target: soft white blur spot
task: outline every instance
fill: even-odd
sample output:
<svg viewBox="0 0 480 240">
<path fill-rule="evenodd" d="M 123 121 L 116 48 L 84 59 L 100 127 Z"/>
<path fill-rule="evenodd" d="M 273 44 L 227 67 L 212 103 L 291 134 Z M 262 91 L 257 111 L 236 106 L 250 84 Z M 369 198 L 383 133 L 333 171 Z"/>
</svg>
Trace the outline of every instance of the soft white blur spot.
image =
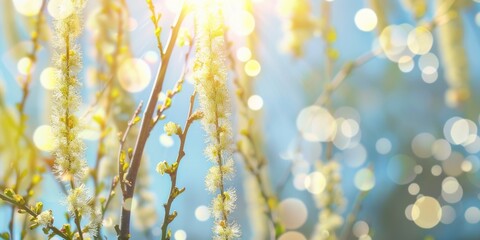
<svg viewBox="0 0 480 240">
<path fill-rule="evenodd" d="M 433 143 L 432 148 L 432 154 L 434 158 L 440 161 L 443 161 L 450 157 L 451 153 L 451 146 L 448 141 L 447 141 L 444 139 L 438 139 Z"/>
<path fill-rule="evenodd" d="M 464 160 L 461 164 L 461 168 L 463 172 L 468 172 L 472 171 L 473 167 L 473 166 L 471 162 L 467 160 Z"/>
<path fill-rule="evenodd" d="M 210 217 L 210 211 L 208 207 L 203 205 L 202 205 L 198 207 L 197 207 L 195 211 L 195 215 L 196 219 L 202 222 L 207 221 Z"/>
<path fill-rule="evenodd" d="M 404 213 L 405 213 L 406 218 L 411 221 L 413 221 L 412 214 L 412 212 L 413 204 L 409 204 L 405 209 Z"/>
<path fill-rule="evenodd" d="M 306 238 L 302 233 L 293 231 L 289 231 L 282 234 L 278 239 L 279 240 L 306 240 Z"/>
<path fill-rule="evenodd" d="M 297 190 L 302 191 L 306 189 L 305 182 L 308 176 L 308 175 L 304 173 L 300 173 L 295 175 L 294 174 L 293 185 Z"/>
<path fill-rule="evenodd" d="M 412 57 L 410 56 L 403 56 L 399 58 L 398 62 L 398 66 L 401 72 L 406 73 L 411 72 L 414 68 L 415 64 Z"/>
<path fill-rule="evenodd" d="M 435 54 L 431 53 L 428 53 L 421 56 L 420 57 L 418 61 L 418 65 L 420 69 L 422 72 L 431 73 L 437 70 L 439 66 L 439 62 L 438 58 Z M 432 70 L 424 70 L 431 66 Z"/>
<path fill-rule="evenodd" d="M 305 184 L 305 188 L 311 193 L 316 195 L 321 194 L 324 190 L 326 186 L 326 179 L 324 175 L 320 172 L 314 172 L 306 176 L 304 184 Z"/>
<path fill-rule="evenodd" d="M 422 79 L 425 83 L 430 84 L 435 83 L 438 78 L 438 74 L 437 69 L 434 68 L 430 66 L 427 67 L 423 69 L 422 70 Z"/>
<path fill-rule="evenodd" d="M 284 200 L 279 204 L 278 208 L 278 212 L 280 220 L 286 229 L 296 229 L 302 226 L 306 222 L 308 213 L 305 204 L 301 200 L 294 198 L 289 198 Z"/>
<path fill-rule="evenodd" d="M 166 2 L 165 3 L 167 8 L 170 12 L 175 13 L 179 12 L 182 5 L 183 1 L 177 0 L 166 0 Z"/>
<path fill-rule="evenodd" d="M 314 105 L 302 109 L 297 118 L 296 124 L 298 129 L 302 135 L 305 140 L 315 142 L 324 142 L 332 140 L 335 135 L 337 127 L 335 120 L 327 109 Z"/>
<path fill-rule="evenodd" d="M 451 194 L 456 192 L 460 186 L 457 180 L 453 177 L 446 177 L 442 182 L 442 191 L 444 191 L 446 193 Z"/>
<path fill-rule="evenodd" d="M 391 151 L 392 145 L 389 139 L 385 138 L 381 138 L 377 140 L 375 147 L 377 152 L 384 155 L 389 153 Z"/>
<path fill-rule="evenodd" d="M 25 75 L 27 75 L 32 65 L 32 61 L 31 58 L 27 57 L 24 57 L 20 59 L 17 64 L 17 68 L 20 74 Z"/>
<path fill-rule="evenodd" d="M 438 201 L 434 198 L 428 196 L 424 196 L 417 199 L 412 208 L 411 216 L 416 225 L 420 227 L 425 229 L 429 229 L 435 227 L 439 223 L 442 216 L 442 209 Z"/>
<path fill-rule="evenodd" d="M 356 237 L 360 237 L 369 233 L 369 225 L 364 221 L 357 221 L 353 226 L 352 232 Z"/>
<path fill-rule="evenodd" d="M 251 50 L 247 47 L 239 47 L 241 48 L 237 49 L 236 54 L 237 59 L 243 62 L 246 62 L 251 59 L 252 55 Z"/>
<path fill-rule="evenodd" d="M 420 186 L 416 183 L 411 183 L 408 187 L 408 191 L 410 195 L 417 195 L 420 191 Z"/>
<path fill-rule="evenodd" d="M 159 61 L 159 54 L 155 51 L 150 51 L 152 50 L 148 51 L 143 55 L 143 58 L 147 63 L 152 64 L 153 64 Z"/>
<path fill-rule="evenodd" d="M 462 186 L 457 183 L 455 178 L 454 180 L 449 180 L 446 184 L 449 186 L 445 186 L 445 181 L 442 182 L 442 190 L 441 195 L 443 199 L 447 202 L 452 204 L 461 201 L 461 200 L 463 196 L 463 190 Z"/>
<path fill-rule="evenodd" d="M 73 12 L 74 10 L 74 6 L 72 0 L 49 0 L 48 3 L 47 8 L 48 12 L 53 18 L 57 20 L 61 20 L 66 18 L 70 16 Z"/>
<path fill-rule="evenodd" d="M 414 168 L 414 172 L 418 175 L 422 173 L 423 171 L 423 167 L 420 165 L 416 165 Z"/>
<path fill-rule="evenodd" d="M 374 30 L 377 25 L 378 21 L 376 13 L 371 9 L 369 8 L 363 8 L 358 11 L 355 15 L 354 21 L 356 26 L 362 31 L 367 32 Z"/>
<path fill-rule="evenodd" d="M 57 85 L 57 79 L 58 69 L 51 67 L 47 67 L 41 72 L 40 77 L 40 82 L 42 86 L 43 87 L 48 90 L 54 90 Z"/>
<path fill-rule="evenodd" d="M 456 212 L 454 208 L 452 206 L 448 205 L 444 205 L 443 207 L 442 205 L 442 215 L 441 222 L 444 224 L 449 224 L 453 222 L 455 220 L 456 216 Z"/>
<path fill-rule="evenodd" d="M 251 77 L 255 77 L 258 76 L 261 71 L 261 66 L 259 62 L 257 60 L 251 59 L 245 64 L 244 69 L 246 74 Z"/>
<path fill-rule="evenodd" d="M 415 54 L 407 47 L 407 43 L 408 35 L 413 28 L 410 24 L 402 24 L 400 25 L 390 25 L 385 28 L 382 32 L 379 37 L 379 44 L 383 51 L 383 52 L 388 59 L 394 62 L 398 62 L 402 57 L 407 56 L 413 57 Z"/>
<path fill-rule="evenodd" d="M 163 133 L 162 135 L 161 133 L 159 140 L 161 145 L 168 148 L 173 146 L 174 142 L 173 138 L 172 137 L 167 135 L 168 134 Z"/>
<path fill-rule="evenodd" d="M 145 61 L 141 59 L 127 59 L 120 65 L 117 71 L 118 76 L 118 80 L 122 88 L 129 92 L 134 93 L 139 92 L 143 90 L 147 87 L 151 80 L 152 76 L 151 69 Z"/>
<path fill-rule="evenodd" d="M 361 169 L 355 174 L 354 181 L 355 186 L 361 191 L 370 191 L 375 185 L 375 176 L 371 169 L 366 168 L 362 168 L 364 169 Z"/>
<path fill-rule="evenodd" d="M 187 239 L 187 235 L 185 231 L 183 230 L 177 230 L 174 235 L 174 239 L 177 240 L 185 240 Z"/>
<path fill-rule="evenodd" d="M 480 210 L 476 207 L 470 207 L 465 211 L 465 215 L 464 215 L 467 222 L 471 224 L 475 224 L 479 222 L 480 222 Z"/>
<path fill-rule="evenodd" d="M 38 14 L 41 8 L 42 4 L 42 0 L 13 0 L 14 7 L 16 11 L 25 16 L 33 16 Z"/>
<path fill-rule="evenodd" d="M 254 111 L 258 111 L 258 110 L 262 109 L 263 105 L 263 98 L 261 96 L 257 95 L 253 95 L 249 97 L 247 103 L 249 108 Z"/>
<path fill-rule="evenodd" d="M 345 119 L 347 120 L 343 121 L 340 127 L 343 135 L 349 138 L 351 138 L 357 135 L 359 131 L 359 125 L 357 121 L 353 119 Z"/>
<path fill-rule="evenodd" d="M 433 167 L 432 165 L 431 172 L 433 176 L 438 176 L 442 173 L 442 169 L 441 166 L 437 165 L 434 165 Z"/>
<path fill-rule="evenodd" d="M 414 137 L 411 143 L 411 147 L 413 152 L 417 157 L 424 158 L 428 158 L 432 156 L 432 146 L 436 139 L 435 138 L 432 134 L 428 133 L 420 133 Z"/>
<path fill-rule="evenodd" d="M 241 10 L 235 12 L 231 14 L 229 21 L 229 26 L 231 31 L 239 36 L 247 36 L 251 34 L 254 31 L 255 27 L 255 19 L 251 13 L 247 11 Z"/>
<path fill-rule="evenodd" d="M 42 125 L 37 128 L 34 132 L 33 137 L 33 141 L 36 147 L 42 151 L 49 152 L 53 151 L 56 147 L 54 134 L 53 134 L 51 126 L 47 125 Z"/>
<path fill-rule="evenodd" d="M 409 49 L 414 53 L 420 55 L 428 53 L 431 49 L 433 45 L 433 38 L 432 34 L 428 29 L 428 28 L 421 26 L 414 28 L 410 33 L 409 33 L 407 42 L 408 46 Z"/>
</svg>

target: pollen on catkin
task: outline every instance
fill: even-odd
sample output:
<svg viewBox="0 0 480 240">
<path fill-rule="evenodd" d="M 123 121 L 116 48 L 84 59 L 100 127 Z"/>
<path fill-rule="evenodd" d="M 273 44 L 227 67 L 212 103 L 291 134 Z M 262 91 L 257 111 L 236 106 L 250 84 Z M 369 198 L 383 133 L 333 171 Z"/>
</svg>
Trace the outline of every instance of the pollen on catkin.
<svg viewBox="0 0 480 240">
<path fill-rule="evenodd" d="M 84 158 L 84 144 L 79 137 L 79 119 L 75 114 L 79 107 L 81 100 L 79 90 L 80 83 L 77 76 L 81 68 L 81 56 L 76 41 L 81 31 L 81 18 L 80 14 L 84 6 L 84 1 L 73 1 L 74 5 L 74 10 L 71 15 L 61 19 L 56 19 L 54 22 L 56 33 L 55 37 L 56 39 L 54 66 L 58 69 L 56 76 L 58 84 L 54 90 L 53 95 L 53 114 L 51 119 L 53 128 L 53 132 L 58 148 L 54 151 L 55 161 L 54 168 L 59 179 L 67 182 L 72 181 L 78 181 L 82 179 L 88 170 L 86 162 Z"/>
<path fill-rule="evenodd" d="M 226 45 L 225 47 L 223 16 L 218 2 L 214 0 L 208 0 L 198 5 L 195 17 L 195 26 L 196 30 L 195 41 L 196 51 L 195 51 L 194 74 L 195 86 L 198 93 L 201 111 L 203 112 L 202 124 L 208 136 L 205 153 L 209 160 L 215 164 L 209 171 L 206 178 L 207 189 L 211 192 L 217 194 L 212 203 L 212 211 L 215 218 L 213 230 L 215 239 L 237 239 L 240 235 L 240 230 L 237 224 L 229 219 L 231 213 L 235 207 L 236 194 L 234 188 L 226 189 L 225 181 L 234 175 L 234 166 L 231 147 L 232 142 L 231 127 L 229 120 L 230 104 L 227 85 Z"/>
<path fill-rule="evenodd" d="M 68 211 L 71 215 L 79 221 L 83 218 L 88 218 L 89 220 L 84 229 L 89 232 L 92 236 L 96 236 L 98 228 L 101 224 L 101 213 L 93 207 L 91 194 L 85 186 L 83 182 L 88 170 L 87 162 L 84 157 L 84 144 L 79 135 L 80 127 L 79 118 L 75 115 L 81 102 L 79 90 L 80 84 L 78 79 L 78 75 L 82 66 L 81 59 L 80 48 L 76 42 L 76 40 L 82 32 L 82 21 L 81 14 L 85 4 L 85 0 L 72 0 L 73 10 L 70 15 L 57 18 L 54 21 L 55 33 L 55 55 L 53 64 L 58 71 L 56 73 L 56 79 L 57 85 L 53 92 L 53 102 L 51 122 L 53 127 L 52 129 L 57 146 L 58 146 L 54 152 L 55 159 L 54 166 L 57 177 L 62 181 L 69 182 L 71 187 L 66 198 L 66 203 Z"/>
</svg>

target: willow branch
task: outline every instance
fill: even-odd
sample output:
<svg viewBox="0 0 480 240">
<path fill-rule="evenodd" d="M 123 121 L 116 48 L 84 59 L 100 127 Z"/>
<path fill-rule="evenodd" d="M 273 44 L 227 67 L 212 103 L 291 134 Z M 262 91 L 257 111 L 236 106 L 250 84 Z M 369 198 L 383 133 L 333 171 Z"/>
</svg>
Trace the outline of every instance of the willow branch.
<svg viewBox="0 0 480 240">
<path fill-rule="evenodd" d="M 131 162 L 131 166 L 128 170 L 126 177 L 127 184 L 125 193 L 123 195 L 123 202 L 132 198 L 134 193 L 136 180 L 141 161 L 145 147 L 146 142 L 150 134 L 152 127 L 152 119 L 156 106 L 158 100 L 158 96 L 162 89 L 170 58 L 172 54 L 181 25 L 187 13 L 187 5 L 184 3 L 175 24 L 172 29 L 165 53 L 162 59 L 161 67 L 159 68 L 155 82 L 152 90 L 149 99 L 142 121 L 139 134 L 133 152 L 133 156 Z M 130 224 L 131 208 L 122 208 L 120 232 L 118 238 L 121 239 L 128 239 L 130 236 Z"/>
<path fill-rule="evenodd" d="M 190 98 L 190 103 L 188 115 L 186 122 L 184 125 L 184 129 L 180 135 L 178 135 L 180 140 L 180 144 L 178 152 L 176 161 L 176 165 L 173 169 L 173 172 L 168 173 L 170 177 L 172 182 L 168 199 L 166 203 L 164 204 L 165 212 L 163 223 L 161 228 L 162 230 L 162 240 L 169 239 L 167 236 L 168 228 L 169 223 L 171 223 L 176 215 L 175 210 L 173 215 L 170 214 L 171 206 L 175 198 L 185 190 L 185 188 L 179 189 L 177 187 L 177 174 L 179 166 L 181 161 L 185 155 L 184 146 L 185 148 L 186 139 L 189 129 L 191 125 L 197 118 L 192 116 L 196 92 L 194 91 Z"/>
<path fill-rule="evenodd" d="M 39 215 L 33 211 L 25 204 L 23 204 L 19 203 L 5 195 L 1 193 L 0 194 L 0 199 L 1 199 L 13 205 L 22 210 L 23 210 L 31 216 L 35 218 Z M 66 235 L 62 232 L 62 231 L 57 228 L 53 226 L 47 226 L 47 228 L 51 230 L 57 235 L 63 238 L 64 239 L 71 239 Z"/>
</svg>

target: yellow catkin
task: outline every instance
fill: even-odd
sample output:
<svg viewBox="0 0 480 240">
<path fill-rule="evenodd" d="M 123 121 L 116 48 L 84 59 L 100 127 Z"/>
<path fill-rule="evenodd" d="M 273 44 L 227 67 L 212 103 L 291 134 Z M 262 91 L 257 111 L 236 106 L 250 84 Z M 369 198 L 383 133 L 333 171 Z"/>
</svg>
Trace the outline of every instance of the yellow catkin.
<svg viewBox="0 0 480 240">
<path fill-rule="evenodd" d="M 318 223 L 315 229 L 312 239 L 315 240 L 337 240 L 337 231 L 342 227 L 344 220 L 339 211 L 344 204 L 343 194 L 340 188 L 341 184 L 340 166 L 335 160 L 331 160 L 326 163 L 317 163 L 316 167 L 319 172 L 325 176 L 327 184 L 325 188 L 325 191 L 315 197 L 317 207 L 320 209 Z"/>
<path fill-rule="evenodd" d="M 212 201 L 212 210 L 214 218 L 214 239 L 237 239 L 240 235 L 239 226 L 229 219 L 231 214 L 235 207 L 236 195 L 234 188 L 226 189 L 225 181 L 233 176 L 234 168 L 231 147 L 232 142 L 230 122 L 228 118 L 230 111 L 230 104 L 227 86 L 227 73 L 223 17 L 219 2 L 212 0 L 208 0 L 199 4 L 195 17 L 195 27 L 196 31 L 195 42 L 196 48 L 194 66 L 194 77 L 196 90 L 198 94 L 201 109 L 203 113 L 202 124 L 208 136 L 208 144 L 205 151 L 206 155 L 215 165 L 210 168 L 206 178 L 207 189 L 211 192 L 217 194 Z"/>
<path fill-rule="evenodd" d="M 68 192 L 66 200 L 68 211 L 79 223 L 81 217 L 88 217 L 89 221 L 82 229 L 95 237 L 98 233 L 98 227 L 101 223 L 101 214 L 91 206 L 92 197 L 90 193 L 85 186 L 84 179 L 88 171 L 88 167 L 84 155 L 84 144 L 79 135 L 80 127 L 79 118 L 75 115 L 81 102 L 79 90 L 80 83 L 77 76 L 79 73 L 82 65 L 79 47 L 76 41 L 82 31 L 82 24 L 81 13 L 86 2 L 81 0 L 72 1 L 73 6 L 73 10 L 71 14 L 55 20 L 54 23 L 55 30 L 56 54 L 54 62 L 54 66 L 58 69 L 56 76 L 57 85 L 53 92 L 53 102 L 51 122 L 52 122 L 52 130 L 55 137 L 57 147 L 54 153 L 55 159 L 54 168 L 59 179 L 70 184 L 71 188 Z"/>
<path fill-rule="evenodd" d="M 268 217 L 265 213 L 269 203 L 267 203 L 262 195 L 262 191 L 266 191 L 267 196 L 271 196 L 271 186 L 267 164 L 260 161 L 266 161 L 263 153 L 262 122 L 262 112 L 251 110 L 248 106 L 248 98 L 254 94 L 254 87 L 256 79 L 249 76 L 243 70 L 245 64 L 239 61 L 235 61 L 232 56 L 232 63 L 236 63 L 239 70 L 237 72 L 236 92 L 238 102 L 237 107 L 238 118 L 237 127 L 240 134 L 237 144 L 238 150 L 244 152 L 242 160 L 256 166 L 262 166 L 248 171 L 244 174 L 243 188 L 245 193 L 246 208 L 249 219 L 253 239 L 268 239 L 271 233 L 270 228 L 271 224 Z M 255 30 L 252 34 L 246 37 L 246 46 L 250 49 L 252 54 L 251 58 L 256 60 L 255 53 L 255 48 L 257 37 Z M 244 0 L 244 9 L 254 15 L 252 0 Z M 241 133 L 246 130 L 251 138 L 251 140 Z M 255 174 L 260 175 L 261 183 L 257 181 Z"/>
<path fill-rule="evenodd" d="M 75 115 L 81 102 L 79 87 L 80 84 L 77 76 L 81 68 L 81 58 L 78 45 L 76 41 L 81 31 L 81 23 L 80 13 L 83 8 L 83 3 L 75 2 L 75 9 L 71 15 L 54 22 L 56 33 L 56 40 L 57 44 L 54 65 L 58 70 L 56 76 L 58 84 L 53 92 L 53 110 L 52 121 L 53 131 L 58 146 L 54 153 L 55 157 L 55 169 L 59 178 L 67 182 L 77 180 L 82 180 L 86 173 L 87 169 L 87 165 L 83 155 L 84 149 L 84 145 L 79 136 L 79 124 L 78 117 Z"/>
<path fill-rule="evenodd" d="M 298 57 L 303 56 L 304 46 L 307 41 L 311 39 L 318 24 L 318 21 L 316 21 L 311 13 L 311 6 L 309 0 L 281 0 L 280 3 L 280 15 L 285 18 L 284 25 L 284 29 L 285 35 L 282 43 L 282 47 L 287 51 L 292 53 L 294 56 Z"/>
<path fill-rule="evenodd" d="M 458 1 L 452 5 L 445 18 L 447 22 L 441 23 L 438 27 L 439 44 L 446 80 L 449 86 L 445 96 L 446 104 L 451 107 L 456 107 L 470 98 L 469 81 L 469 73 L 467 56 L 463 41 L 464 41 L 464 28 L 460 10 L 461 10 L 464 2 Z M 440 8 L 449 2 L 448 0 L 437 0 L 437 6 Z"/>
<path fill-rule="evenodd" d="M 426 0 L 402 0 L 402 3 L 406 9 L 410 11 L 413 15 L 416 20 L 423 18 L 425 14 L 428 9 L 428 4 Z"/>
<path fill-rule="evenodd" d="M 388 11 L 388 5 L 387 7 L 388 2 L 383 0 L 370 0 L 370 5 L 373 11 L 376 13 L 378 21 L 377 26 L 377 33 L 381 35 L 382 32 L 389 24 L 387 13 Z"/>
</svg>

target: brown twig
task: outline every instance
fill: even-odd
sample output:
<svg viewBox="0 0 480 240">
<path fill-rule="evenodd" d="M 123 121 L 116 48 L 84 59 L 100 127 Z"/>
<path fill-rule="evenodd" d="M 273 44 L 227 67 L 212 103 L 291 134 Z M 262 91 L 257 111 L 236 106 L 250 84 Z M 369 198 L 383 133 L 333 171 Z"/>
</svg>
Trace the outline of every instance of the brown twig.
<svg viewBox="0 0 480 240">
<path fill-rule="evenodd" d="M 170 193 L 167 202 L 164 204 L 165 212 L 163 223 L 161 228 L 162 230 L 162 240 L 170 239 L 167 235 L 168 230 L 168 226 L 174 219 L 176 215 L 176 211 L 174 211 L 174 215 L 170 214 L 171 206 L 175 198 L 185 190 L 185 188 L 179 189 L 177 187 L 177 176 L 178 168 L 182 159 L 185 155 L 184 149 L 189 128 L 194 121 L 198 119 L 193 116 L 193 110 L 196 92 L 194 91 L 190 98 L 190 103 L 189 110 L 186 122 L 184 125 L 184 129 L 180 135 L 178 135 L 180 140 L 180 144 L 176 161 L 176 166 L 172 167 L 172 171 L 168 173 L 170 177 L 172 184 L 171 183 Z"/>
<path fill-rule="evenodd" d="M 165 53 L 162 59 L 162 62 L 157 74 L 156 80 L 152 89 L 142 121 L 139 134 L 133 152 L 133 156 L 131 161 L 131 165 L 126 176 L 126 181 L 129 183 L 126 186 L 126 190 L 123 195 L 123 201 L 124 205 L 127 200 L 132 198 L 134 193 L 137 176 L 144 150 L 146 142 L 150 134 L 152 127 L 152 119 L 156 106 L 158 100 L 158 96 L 162 89 L 170 58 L 172 54 L 181 25 L 187 13 L 187 5 L 183 4 L 175 24 L 172 29 Z M 121 239 L 129 239 L 130 235 L 130 223 L 131 209 L 124 206 L 122 209 L 120 231 L 118 238 Z"/>
<path fill-rule="evenodd" d="M 23 210 L 30 215 L 35 218 L 39 215 L 38 214 L 31 210 L 32 209 L 25 204 L 23 204 L 19 203 L 12 199 L 7 196 L 0 193 L 0 199 L 1 199 L 13 205 L 14 205 L 20 209 Z M 47 228 L 51 230 L 57 235 L 63 238 L 64 239 L 71 239 L 66 235 L 65 235 L 62 231 L 57 228 L 53 226 L 47 226 Z"/>
<path fill-rule="evenodd" d="M 150 16 L 151 20 L 154 25 L 155 34 L 158 48 L 162 59 L 163 59 L 164 55 L 164 51 L 163 46 L 161 39 L 161 34 L 162 28 L 159 23 L 159 22 L 161 18 L 161 14 L 157 14 L 152 0 L 147 0 L 147 3 L 150 11 L 152 15 Z"/>
<path fill-rule="evenodd" d="M 338 89 L 338 88 L 351 74 L 355 69 L 363 65 L 376 57 L 382 50 L 378 49 L 369 52 L 359 57 L 353 61 L 345 63 L 341 69 L 333 78 L 331 81 L 326 84 L 321 95 L 317 99 L 315 103 L 316 105 L 323 106 L 328 103 L 334 91 Z"/>
<path fill-rule="evenodd" d="M 193 49 L 193 42 L 191 42 L 187 51 L 184 58 L 184 63 L 181 75 L 177 82 L 172 90 L 167 91 L 166 95 L 166 99 L 161 106 L 158 107 L 156 116 L 153 119 L 151 128 L 154 128 L 159 121 L 165 118 L 164 112 L 171 107 L 171 102 L 172 98 L 178 94 L 181 90 L 183 88 L 183 84 L 185 81 L 185 77 L 188 72 L 188 63 L 191 53 Z"/>
<path fill-rule="evenodd" d="M 39 47 L 38 41 L 40 33 L 43 14 L 42 13 L 46 6 L 46 0 L 43 0 L 40 8 L 36 18 L 35 28 L 33 33 L 31 35 L 31 39 L 33 47 L 28 57 L 31 59 L 31 63 L 27 66 L 27 73 L 25 79 L 22 84 L 22 95 L 20 103 L 18 104 L 19 120 L 20 122 L 18 130 L 18 135 L 17 142 L 20 142 L 20 138 L 24 135 L 25 131 L 25 120 L 26 122 L 25 108 L 26 102 L 29 95 L 30 90 L 30 86 L 32 79 L 33 66 L 36 62 L 37 58 L 37 54 Z M 15 216 L 14 214 L 16 206 L 12 205 L 12 212 L 9 223 L 9 229 L 11 237 L 14 238 L 14 234 Z M 17 174 L 17 179 L 15 189 L 18 188 L 20 177 L 18 176 L 20 173 L 15 160 L 15 171 Z M 35 170 L 36 166 L 35 161 L 31 161 L 32 165 L 31 167 Z"/>
<path fill-rule="evenodd" d="M 127 127 L 120 140 L 120 145 L 118 155 L 119 164 L 118 167 L 118 181 L 120 182 L 121 190 L 123 194 L 126 194 L 125 175 L 125 168 L 124 170 L 125 163 L 124 161 L 126 157 L 124 149 L 124 146 L 131 128 L 138 122 L 139 116 L 142 110 L 143 105 L 143 101 L 142 101 L 137 108 L 129 122 L 128 121 Z M 113 190 L 115 186 L 111 189 L 109 196 L 110 197 Z M 107 202 L 109 202 L 108 199 Z"/>
</svg>

